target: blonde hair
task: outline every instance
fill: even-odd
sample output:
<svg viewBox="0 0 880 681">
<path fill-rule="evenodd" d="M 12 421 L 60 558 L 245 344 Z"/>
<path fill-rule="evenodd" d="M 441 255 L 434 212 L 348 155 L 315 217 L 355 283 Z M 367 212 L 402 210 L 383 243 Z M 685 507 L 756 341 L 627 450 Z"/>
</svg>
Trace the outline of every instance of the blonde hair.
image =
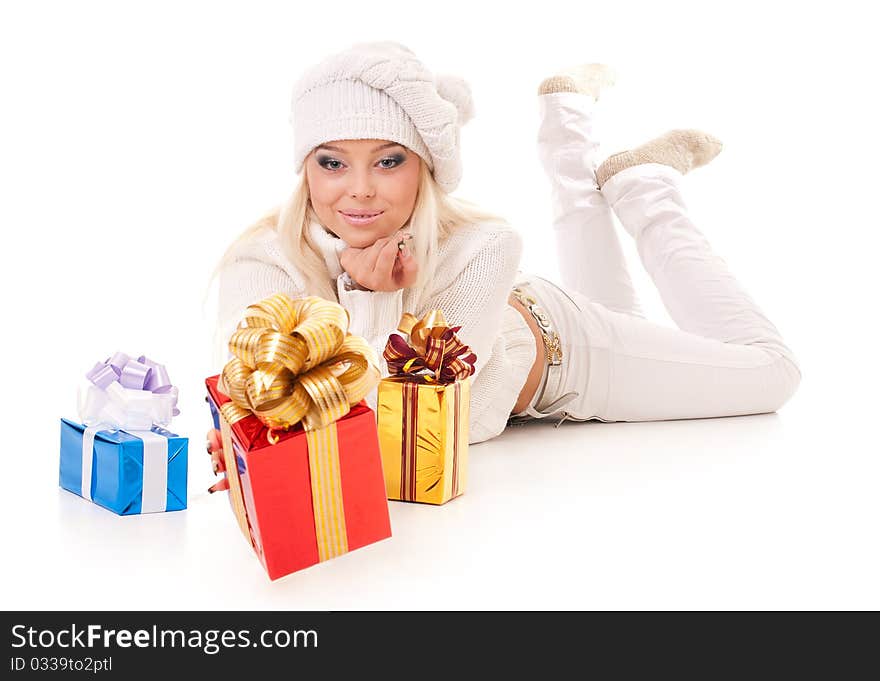
<svg viewBox="0 0 880 681">
<path fill-rule="evenodd" d="M 222 256 L 211 276 L 212 281 L 230 260 L 238 245 L 267 229 L 277 232 L 283 253 L 301 274 L 306 284 L 305 295 L 316 295 L 335 302 L 337 297 L 334 283 L 319 249 L 311 238 L 308 225 L 318 218 L 311 205 L 306 175 L 303 171 L 299 182 L 288 200 L 262 217 L 235 239 Z M 421 308 L 427 285 L 433 280 L 437 265 L 439 243 L 460 227 L 486 222 L 508 225 L 505 219 L 482 210 L 473 203 L 444 192 L 435 181 L 426 163 L 421 162 L 417 198 L 410 218 L 405 225 L 413 235 L 410 245 L 419 266 L 419 275 L 413 287 L 417 292 L 417 309 Z"/>
</svg>

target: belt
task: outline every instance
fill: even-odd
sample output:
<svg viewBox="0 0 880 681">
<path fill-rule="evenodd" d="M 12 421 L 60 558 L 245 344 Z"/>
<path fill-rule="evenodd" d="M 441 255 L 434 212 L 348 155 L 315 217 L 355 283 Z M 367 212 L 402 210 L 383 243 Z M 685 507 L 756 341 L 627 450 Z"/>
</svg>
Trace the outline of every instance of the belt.
<svg viewBox="0 0 880 681">
<path fill-rule="evenodd" d="M 565 404 L 577 397 L 578 392 L 569 392 L 546 405 L 541 403 L 545 394 L 558 394 L 563 374 L 563 354 L 561 341 L 549 315 L 540 304 L 530 283 L 526 281 L 518 284 L 512 290 L 513 296 L 522 303 L 536 321 L 543 341 L 545 365 L 541 382 L 537 390 L 539 394 L 531 401 L 535 406 L 529 406 L 521 412 L 510 417 L 507 423 L 516 423 L 529 418 L 543 418 L 552 414 Z"/>
</svg>

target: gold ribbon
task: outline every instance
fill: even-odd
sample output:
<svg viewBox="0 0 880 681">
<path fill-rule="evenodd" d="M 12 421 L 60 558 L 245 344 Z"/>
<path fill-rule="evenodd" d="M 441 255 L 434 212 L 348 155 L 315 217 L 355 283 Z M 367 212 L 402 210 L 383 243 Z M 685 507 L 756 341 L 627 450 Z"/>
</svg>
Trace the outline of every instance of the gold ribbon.
<svg viewBox="0 0 880 681">
<path fill-rule="evenodd" d="M 229 486 L 231 505 L 240 529 L 249 543 L 254 543 L 249 524 L 241 486 L 241 482 L 237 470 L 237 464 L 230 424 L 223 417 L 220 422 L 221 439 L 222 443 L 226 476 Z"/>
<path fill-rule="evenodd" d="M 323 561 L 348 551 L 341 489 L 336 421 L 343 417 L 375 387 L 380 377 L 377 355 L 362 337 L 348 334 L 349 315 L 342 305 L 314 296 L 293 300 L 283 294 L 276 294 L 248 307 L 243 322 L 230 339 L 229 348 L 234 356 L 225 366 L 221 374 L 221 388 L 231 399 L 219 409 L 230 425 L 253 413 L 269 429 L 268 438 L 271 444 L 279 442 L 274 430 L 285 430 L 301 422 L 306 433 L 309 455 L 310 477 L 319 560 Z"/>
<path fill-rule="evenodd" d="M 391 375 L 407 375 L 416 376 L 422 381 L 429 383 L 441 383 L 446 384 L 466 378 L 474 373 L 475 369 L 476 356 L 469 346 L 461 342 L 455 333 L 461 327 L 450 327 L 446 321 L 442 311 L 438 309 L 430 310 L 420 319 L 409 313 L 404 312 L 398 325 L 398 330 L 407 335 L 408 340 L 396 334 L 390 334 L 383 353 Z M 418 373 L 425 370 L 430 373 Z"/>
<path fill-rule="evenodd" d="M 421 355 L 425 355 L 428 337 L 441 334 L 449 326 L 441 309 L 430 310 L 420 319 L 405 311 L 398 325 L 398 330 L 408 335 L 410 345 Z"/>
</svg>

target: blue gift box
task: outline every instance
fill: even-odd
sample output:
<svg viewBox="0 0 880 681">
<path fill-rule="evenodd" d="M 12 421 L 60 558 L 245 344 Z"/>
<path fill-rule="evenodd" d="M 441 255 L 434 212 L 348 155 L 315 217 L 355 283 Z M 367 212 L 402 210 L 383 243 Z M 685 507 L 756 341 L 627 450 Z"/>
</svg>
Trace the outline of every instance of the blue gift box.
<svg viewBox="0 0 880 681">
<path fill-rule="evenodd" d="M 85 487 L 90 491 L 92 501 L 120 515 L 139 514 L 143 512 L 145 447 L 145 440 L 123 430 L 103 430 L 94 434 L 94 441 L 91 450 L 91 483 Z M 85 498 L 83 486 L 83 471 L 89 469 L 88 462 L 83 462 L 83 442 L 86 426 L 62 417 L 61 422 L 59 485 L 63 488 Z M 165 511 L 184 510 L 187 504 L 187 462 L 188 440 L 155 425 L 150 432 L 167 439 L 167 469 Z M 152 479 L 150 483 L 155 490 L 156 480 Z"/>
</svg>

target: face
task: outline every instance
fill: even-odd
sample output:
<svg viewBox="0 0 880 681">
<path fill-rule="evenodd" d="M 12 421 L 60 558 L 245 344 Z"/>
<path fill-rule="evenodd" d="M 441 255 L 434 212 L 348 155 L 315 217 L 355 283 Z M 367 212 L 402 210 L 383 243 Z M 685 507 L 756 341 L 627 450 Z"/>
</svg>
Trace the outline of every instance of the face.
<svg viewBox="0 0 880 681">
<path fill-rule="evenodd" d="M 378 239 L 389 236 L 401 228 L 411 216 L 417 197 L 421 159 L 418 155 L 401 145 L 383 140 L 343 140 L 322 144 L 312 151 L 306 161 L 305 168 L 311 203 L 321 223 L 350 246 L 360 248 L 370 246 Z"/>
</svg>

